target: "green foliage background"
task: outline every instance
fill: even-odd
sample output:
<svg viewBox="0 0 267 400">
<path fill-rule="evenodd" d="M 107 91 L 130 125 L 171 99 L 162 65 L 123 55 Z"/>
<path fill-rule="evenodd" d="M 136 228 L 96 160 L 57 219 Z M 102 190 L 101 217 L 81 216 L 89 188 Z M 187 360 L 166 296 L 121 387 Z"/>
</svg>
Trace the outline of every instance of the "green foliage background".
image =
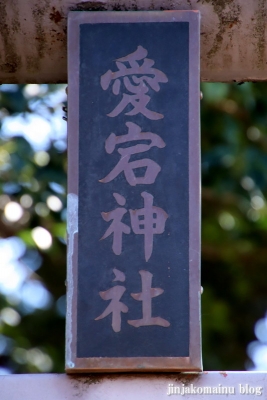
<svg viewBox="0 0 267 400">
<path fill-rule="evenodd" d="M 241 370 L 252 367 L 246 352 L 247 345 L 254 339 L 254 326 L 256 321 L 264 316 L 267 308 L 267 282 L 266 275 L 267 249 L 267 203 L 267 85 L 250 83 L 238 84 L 207 84 L 202 85 L 204 97 L 202 101 L 202 180 L 203 184 L 202 201 L 202 283 L 204 290 L 202 297 L 203 355 L 204 370 Z M 18 236 L 25 242 L 27 249 L 22 259 L 27 265 L 29 258 L 41 256 L 42 262 L 39 268 L 35 266 L 27 278 L 42 282 L 52 296 L 49 306 L 44 309 L 34 308 L 30 310 L 20 301 L 9 295 L 0 294 L 0 310 L 15 310 L 21 320 L 10 325 L 4 314 L 0 314 L 0 367 L 6 368 L 14 373 L 43 372 L 64 372 L 64 304 L 66 269 L 65 225 L 67 152 L 57 147 L 56 140 L 52 140 L 48 149 L 49 162 L 42 166 L 37 163 L 35 153 L 29 143 L 22 137 L 7 138 L 0 132 L 0 239 Z M 24 85 L 13 85 L 11 89 L 0 87 L 0 128 L 8 116 L 20 115 L 26 118 L 31 112 L 44 113 L 47 120 L 64 105 L 61 101 L 51 103 L 51 94 L 63 89 L 61 85 L 43 85 L 39 95 L 27 97 Z M 9 223 L 4 214 L 7 198 L 19 203 L 25 193 L 33 199 L 32 205 L 24 210 L 24 216 L 17 223 Z M 50 232 L 53 238 L 53 245 L 47 250 L 38 249 L 32 235 L 32 228 L 42 226 Z M 63 210 L 56 212 L 48 209 L 46 202 L 50 195 L 58 196 L 63 205 Z M 64 186 L 65 191 L 58 192 L 51 182 Z M 2 267 L 0 254 L 0 277 Z"/>
</svg>

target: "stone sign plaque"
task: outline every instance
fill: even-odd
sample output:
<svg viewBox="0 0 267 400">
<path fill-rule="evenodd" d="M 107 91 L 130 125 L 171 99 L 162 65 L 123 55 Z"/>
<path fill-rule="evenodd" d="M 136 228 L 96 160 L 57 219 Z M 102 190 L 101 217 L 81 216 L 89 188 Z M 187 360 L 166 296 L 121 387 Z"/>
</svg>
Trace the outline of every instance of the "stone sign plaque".
<svg viewBox="0 0 267 400">
<path fill-rule="evenodd" d="M 107 371 L 201 371 L 200 318 L 200 264 L 200 166 L 199 143 L 199 13 L 194 11 L 147 12 L 71 12 L 69 18 L 69 33 L 68 54 L 69 59 L 68 114 L 69 188 L 68 201 L 68 288 L 66 358 L 66 372 Z"/>
</svg>

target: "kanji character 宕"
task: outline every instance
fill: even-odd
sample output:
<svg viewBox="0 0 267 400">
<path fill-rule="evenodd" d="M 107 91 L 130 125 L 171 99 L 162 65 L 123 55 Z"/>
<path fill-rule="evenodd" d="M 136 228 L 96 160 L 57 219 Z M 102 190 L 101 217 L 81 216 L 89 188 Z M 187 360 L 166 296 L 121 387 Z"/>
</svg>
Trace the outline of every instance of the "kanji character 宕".
<svg viewBox="0 0 267 400">
<path fill-rule="evenodd" d="M 131 122 L 127 122 L 126 125 L 128 128 L 128 134 L 119 136 L 117 136 L 113 133 L 105 140 L 105 149 L 108 154 L 112 153 L 117 145 L 133 141 L 150 141 L 150 144 L 141 143 L 134 146 L 123 148 L 119 148 L 118 153 L 122 156 L 118 163 L 106 177 L 100 180 L 101 183 L 108 183 L 114 179 L 122 172 L 123 172 L 128 183 L 132 186 L 139 184 L 153 184 L 161 168 L 156 162 L 150 159 L 146 158 L 134 161 L 130 161 L 131 155 L 141 153 L 147 151 L 152 147 L 164 148 L 166 145 L 159 135 L 149 132 L 141 132 L 141 128 L 136 124 Z M 137 177 L 134 172 L 134 170 L 142 167 L 146 167 L 144 175 Z"/>
</svg>

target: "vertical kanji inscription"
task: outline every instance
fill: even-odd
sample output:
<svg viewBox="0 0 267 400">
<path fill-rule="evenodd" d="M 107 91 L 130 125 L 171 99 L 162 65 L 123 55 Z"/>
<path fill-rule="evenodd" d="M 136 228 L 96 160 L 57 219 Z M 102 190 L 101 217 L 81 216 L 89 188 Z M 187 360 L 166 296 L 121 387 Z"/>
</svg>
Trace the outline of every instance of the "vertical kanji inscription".
<svg viewBox="0 0 267 400">
<path fill-rule="evenodd" d="M 69 342 L 75 343 L 69 354 L 74 354 L 74 369 L 86 371 L 137 370 L 142 365 L 145 370 L 161 370 L 162 366 L 174 371 L 175 366 L 189 366 L 194 369 L 188 344 L 192 343 L 191 326 L 197 330 L 190 318 L 194 315 L 197 305 L 195 299 L 199 289 L 189 282 L 189 270 L 196 262 L 195 240 L 191 240 L 193 229 L 189 216 L 198 224 L 198 218 L 194 212 L 197 207 L 197 178 L 194 178 L 193 195 L 189 193 L 196 155 L 191 151 L 197 140 L 189 119 L 189 110 L 197 101 L 188 95 L 192 87 L 190 79 L 198 74 L 196 67 L 193 75 L 189 65 L 194 65 L 194 54 L 189 56 L 189 42 L 194 36 L 188 22 L 183 20 L 178 12 L 128 13 L 86 13 L 78 29 L 77 51 L 69 58 L 73 66 L 70 78 L 80 94 L 70 106 L 70 114 L 75 107 L 72 118 L 76 121 L 71 133 L 69 145 L 71 188 L 77 187 L 78 207 L 78 230 L 73 246 L 73 274 L 70 281 L 74 288 L 73 314 L 71 320 L 74 326 Z M 83 13 L 75 13 L 75 24 Z M 155 17 L 165 19 L 158 23 L 153 22 Z M 70 83 L 70 99 L 74 98 Z M 80 63 L 77 75 L 77 59 Z M 78 138 L 79 146 L 74 146 Z M 198 275 L 193 271 L 193 279 Z"/>
</svg>

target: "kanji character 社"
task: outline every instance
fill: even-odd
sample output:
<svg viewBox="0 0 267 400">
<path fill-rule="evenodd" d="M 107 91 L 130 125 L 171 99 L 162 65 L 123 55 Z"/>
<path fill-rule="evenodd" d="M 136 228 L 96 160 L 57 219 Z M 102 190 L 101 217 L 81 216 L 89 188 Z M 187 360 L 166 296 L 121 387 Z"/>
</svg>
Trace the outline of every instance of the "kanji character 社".
<svg viewBox="0 0 267 400">
<path fill-rule="evenodd" d="M 112 314 L 112 329 L 116 332 L 120 332 L 121 328 L 121 313 L 128 313 L 128 307 L 120 301 L 120 300 L 126 290 L 125 286 L 117 285 L 103 292 L 98 292 L 103 300 L 111 300 L 108 306 L 101 315 L 94 319 L 99 320 L 104 318 L 110 314 Z M 125 277 L 124 273 L 116 269 L 112 269 L 115 275 L 114 281 L 125 281 Z"/>
<path fill-rule="evenodd" d="M 146 49 L 141 46 L 138 46 L 136 51 L 115 61 L 119 71 L 113 72 L 109 69 L 105 74 L 101 76 L 101 86 L 103 90 L 107 90 L 112 80 L 114 80 L 112 90 L 115 95 L 119 95 L 121 88 L 121 83 L 120 78 L 123 78 L 123 83 L 127 91 L 131 93 L 124 93 L 121 102 L 116 106 L 114 110 L 107 115 L 110 117 L 117 117 L 130 103 L 133 107 L 132 110 L 124 114 L 132 116 L 140 113 L 151 120 L 157 120 L 163 118 L 164 116 L 157 112 L 149 110 L 146 106 L 150 100 L 150 96 L 147 94 L 150 86 L 154 91 L 158 92 L 160 89 L 159 83 L 164 83 L 168 82 L 167 76 L 161 71 L 152 67 L 155 63 L 152 59 L 145 58 L 148 53 Z M 129 63 L 130 67 L 129 68 L 123 63 Z M 137 62 L 143 60 L 141 65 Z M 131 81 L 129 78 L 131 75 Z"/>
<path fill-rule="evenodd" d="M 153 184 L 161 168 L 155 161 L 147 158 L 131 161 L 130 160 L 131 155 L 132 155 L 148 151 L 152 147 L 164 148 L 166 145 L 159 135 L 149 132 L 141 132 L 141 128 L 136 124 L 131 122 L 127 122 L 128 132 L 126 135 L 117 136 L 113 133 L 106 139 L 105 146 L 106 152 L 110 154 L 114 151 L 116 145 L 122 144 L 133 141 L 150 141 L 149 144 L 142 143 L 132 146 L 124 148 L 122 147 L 118 149 L 118 153 L 122 156 L 118 163 L 106 177 L 100 180 L 101 183 L 108 183 L 114 179 L 122 172 L 123 172 L 128 183 L 132 186 L 139 184 Z M 144 167 L 146 168 L 143 176 L 136 176 L 133 170 Z"/>
<path fill-rule="evenodd" d="M 152 298 L 156 297 L 162 294 L 164 290 L 160 288 L 152 288 L 152 279 L 153 275 L 148 271 L 142 270 L 138 272 L 141 276 L 142 286 L 142 293 L 131 293 L 131 295 L 135 300 L 142 301 L 142 310 L 143 318 L 136 320 L 128 320 L 127 323 L 135 327 L 156 325 L 164 327 L 169 327 L 170 323 L 166 320 L 160 317 L 152 317 Z"/>
<path fill-rule="evenodd" d="M 162 234 L 165 230 L 165 225 L 168 215 L 163 209 L 152 205 L 154 197 L 150 194 L 146 192 L 142 192 L 141 195 L 144 199 L 144 208 L 136 210 L 130 210 L 131 224 L 134 233 L 144 235 L 144 242 L 145 258 L 147 262 L 151 256 L 153 249 L 153 238 L 154 234 Z"/>
</svg>

